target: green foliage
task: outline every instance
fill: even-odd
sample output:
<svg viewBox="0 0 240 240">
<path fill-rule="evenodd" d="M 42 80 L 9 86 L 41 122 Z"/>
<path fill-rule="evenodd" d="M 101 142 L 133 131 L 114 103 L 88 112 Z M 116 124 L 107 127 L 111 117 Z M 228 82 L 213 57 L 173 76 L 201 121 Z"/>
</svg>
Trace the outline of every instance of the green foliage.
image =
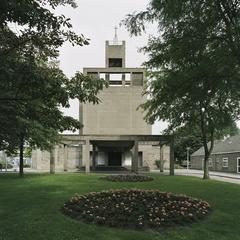
<svg viewBox="0 0 240 240">
<path fill-rule="evenodd" d="M 155 160 L 155 165 L 156 165 L 158 169 L 160 169 L 161 163 L 161 161 L 159 160 Z"/>
<path fill-rule="evenodd" d="M 116 190 L 97 192 L 84 195 L 76 195 L 64 204 L 63 211 L 65 214 L 82 221 L 113 227 L 144 228 L 161 228 L 192 223 L 204 218 L 205 218 L 211 209 L 209 204 L 207 202 L 191 198 L 181 195 L 175 195 L 171 193 L 166 193 L 155 190 L 126 189 L 122 190 Z"/>
<path fill-rule="evenodd" d="M 203 146 L 201 130 L 198 125 L 193 126 L 189 125 L 188 125 L 181 127 L 174 131 L 174 140 L 175 142 L 174 147 L 174 151 L 175 159 L 177 159 L 177 162 L 181 164 L 183 160 L 187 160 L 187 148 L 189 148 L 189 153 L 190 155 L 196 151 Z M 237 123 L 234 123 L 226 128 L 225 128 L 218 132 L 218 134 L 214 136 L 216 140 L 217 139 L 222 139 L 222 137 L 230 135 L 231 136 L 237 135 L 239 132 L 239 130 L 236 124 Z M 171 131 L 171 129 L 168 129 L 163 132 L 168 135 Z"/>
<path fill-rule="evenodd" d="M 5 169 L 6 167 L 6 163 L 4 161 L 0 161 L 0 169 Z M 7 169 L 12 169 L 13 167 L 13 165 L 9 163 L 7 163 Z"/>
<path fill-rule="evenodd" d="M 76 73 L 74 77 L 69 80 L 59 68 L 56 59 L 59 53 L 59 49 L 66 41 L 75 46 L 82 46 L 90 43 L 83 35 L 78 35 L 73 32 L 70 19 L 62 15 L 59 16 L 54 13 L 54 9 L 61 5 L 69 5 L 76 7 L 75 0 L 39 0 L 27 1 L 3 0 L 0 4 L 0 105 L 0 149 L 4 149 L 10 153 L 16 152 L 16 148 L 23 145 L 24 141 L 29 143 L 30 147 L 38 147 L 44 149 L 50 149 L 53 144 L 62 140 L 58 133 L 66 130 L 75 131 L 81 128 L 82 124 L 77 120 L 68 116 L 64 116 L 60 108 L 65 108 L 69 107 L 69 99 L 77 98 L 82 102 L 91 102 L 95 104 L 99 102 L 97 94 L 107 83 L 101 79 L 94 79 L 84 76 L 80 73 Z"/>
<path fill-rule="evenodd" d="M 23 164 L 23 167 L 26 168 L 30 168 L 32 166 L 29 164 Z"/>
<path fill-rule="evenodd" d="M 141 106 L 146 112 L 146 120 L 151 123 L 159 119 L 168 121 L 172 130 L 188 125 L 197 126 L 201 129 L 201 137 L 205 151 L 205 172 L 204 177 L 208 178 L 207 160 L 214 146 L 214 140 L 217 136 L 222 134 L 222 130 L 232 125 L 235 120 L 239 118 L 240 114 L 239 102 L 240 98 L 240 62 L 239 58 L 240 46 L 240 5 L 235 3 L 235 1 L 219 1 L 215 0 L 199 1 L 178 1 L 152 0 L 148 6 L 146 11 L 129 15 L 123 23 L 127 26 L 131 34 L 140 34 L 145 28 L 145 24 L 151 22 L 157 22 L 159 31 L 157 36 L 149 38 L 148 45 L 141 50 L 149 55 L 149 60 L 144 64 L 149 70 L 149 81 L 145 91 L 151 98 Z M 211 142 L 208 148 L 207 142 Z"/>
<path fill-rule="evenodd" d="M 32 148 L 30 147 L 26 147 L 24 150 L 24 157 L 27 158 L 31 158 L 32 154 Z"/>
</svg>

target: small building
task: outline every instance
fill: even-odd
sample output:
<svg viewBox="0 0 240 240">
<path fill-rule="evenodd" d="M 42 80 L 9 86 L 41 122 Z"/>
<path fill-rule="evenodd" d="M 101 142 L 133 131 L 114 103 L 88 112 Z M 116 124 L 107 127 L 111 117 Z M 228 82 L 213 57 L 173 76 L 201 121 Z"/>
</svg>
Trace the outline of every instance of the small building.
<svg viewBox="0 0 240 240">
<path fill-rule="evenodd" d="M 216 171 L 234 173 L 240 173 L 240 135 L 236 135 L 236 136 L 229 137 L 223 140 L 220 140 L 216 141 L 213 149 L 212 153 L 209 158 L 209 170 L 212 171 Z M 194 169 L 203 169 L 204 157 L 204 148 L 202 147 L 191 155 L 191 168 Z"/>
<path fill-rule="evenodd" d="M 170 160 L 170 155 L 173 163 L 173 140 L 172 136 L 160 135 L 152 135 L 152 127 L 144 119 L 144 113 L 138 107 L 140 104 L 145 102 L 147 98 L 142 95 L 145 79 L 145 68 L 132 68 L 126 67 L 126 56 L 125 58 L 126 45 L 125 41 L 119 41 L 116 33 L 113 41 L 106 41 L 105 48 L 105 67 L 92 68 L 90 67 L 83 69 L 84 74 L 99 78 L 103 78 L 109 82 L 109 87 L 100 92 L 98 96 L 101 101 L 99 104 L 85 103 L 80 103 L 79 116 L 80 121 L 84 126 L 77 135 L 63 135 L 62 143 L 55 147 L 52 159 L 55 158 L 55 168 L 58 170 L 73 170 L 77 168 L 84 169 L 87 173 L 91 170 L 104 170 L 108 169 L 113 170 L 130 169 L 136 173 L 141 167 L 144 170 L 156 168 L 155 161 L 160 159 L 160 155 L 165 163 L 165 168 L 169 168 Z M 33 168 L 40 170 L 47 170 L 50 166 L 50 153 L 45 151 L 35 150 L 32 155 L 33 163 Z M 169 146 L 172 146 L 171 151 Z"/>
</svg>

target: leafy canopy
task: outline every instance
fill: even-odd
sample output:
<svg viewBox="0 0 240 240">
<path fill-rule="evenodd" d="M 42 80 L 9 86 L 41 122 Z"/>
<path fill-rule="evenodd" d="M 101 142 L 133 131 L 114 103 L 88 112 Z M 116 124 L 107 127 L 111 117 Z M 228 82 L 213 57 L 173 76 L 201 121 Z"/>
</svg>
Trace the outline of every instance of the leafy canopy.
<svg viewBox="0 0 240 240">
<path fill-rule="evenodd" d="M 62 15 L 60 16 L 55 15 L 54 10 L 57 6 L 69 4 L 73 7 L 77 7 L 73 0 L 35 0 L 31 1 L 25 0 L 18 1 L 12 0 L 3 0 L 0 4 L 0 113 L 0 148 L 12 152 L 26 141 L 32 146 L 36 146 L 42 148 L 49 148 L 55 142 L 59 141 L 59 132 L 66 130 L 70 130 L 74 131 L 83 126 L 79 121 L 68 116 L 64 116 L 59 107 L 69 107 L 69 99 L 78 99 L 82 102 L 91 102 L 95 104 L 99 102 L 97 95 L 98 92 L 108 85 L 106 82 L 100 79 L 94 79 L 77 72 L 74 77 L 68 79 L 62 71 L 60 70 L 56 61 L 59 53 L 59 48 L 65 42 L 69 42 L 73 45 L 80 46 L 88 44 L 88 40 L 82 35 L 78 35 L 72 30 L 72 26 L 69 19 Z"/>
<path fill-rule="evenodd" d="M 149 71 L 149 80 L 145 93 L 149 95 L 150 99 L 141 106 L 146 112 L 146 120 L 152 123 L 157 119 L 166 120 L 170 123 L 170 127 L 175 130 L 187 124 L 200 126 L 201 132 L 201 136 L 205 151 L 205 164 L 207 167 L 207 160 L 212 150 L 216 136 L 219 135 L 224 128 L 232 124 L 240 115 L 240 110 L 239 106 L 240 98 L 240 70 L 239 66 L 240 42 L 240 6 L 239 1 L 211 0 L 202 1 L 182 0 L 152 0 L 146 10 L 142 12 L 130 14 L 123 22 L 127 27 L 131 34 L 140 34 L 146 30 L 146 23 L 157 22 L 158 26 L 158 35 L 150 37 L 147 46 L 141 49 L 150 56 L 145 65 Z M 211 143 L 208 148 L 207 142 Z"/>
</svg>

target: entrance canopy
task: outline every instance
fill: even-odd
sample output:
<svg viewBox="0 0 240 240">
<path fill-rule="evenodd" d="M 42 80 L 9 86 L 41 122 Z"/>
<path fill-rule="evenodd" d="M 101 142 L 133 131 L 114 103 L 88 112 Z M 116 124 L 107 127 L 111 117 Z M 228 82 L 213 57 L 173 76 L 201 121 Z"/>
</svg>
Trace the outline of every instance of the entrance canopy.
<svg viewBox="0 0 240 240">
<path fill-rule="evenodd" d="M 112 151 L 116 151 L 123 152 L 127 151 L 133 148 L 134 144 L 134 141 L 120 140 L 114 140 L 110 141 L 104 140 L 90 140 L 90 144 L 91 144 L 95 146 L 100 150 L 106 151 L 108 152 L 112 150 Z"/>
<path fill-rule="evenodd" d="M 174 140 L 172 135 L 63 135 L 62 143 L 65 145 L 83 145 L 85 154 L 84 159 L 85 157 L 86 168 L 85 166 L 86 172 L 90 172 L 90 145 L 94 146 L 93 147 L 93 153 L 96 147 L 105 151 L 111 152 L 112 150 L 120 152 L 132 149 L 133 151 L 132 171 L 138 173 L 138 145 L 147 145 L 160 146 L 160 148 L 167 143 L 170 147 L 170 175 L 174 175 Z"/>
</svg>

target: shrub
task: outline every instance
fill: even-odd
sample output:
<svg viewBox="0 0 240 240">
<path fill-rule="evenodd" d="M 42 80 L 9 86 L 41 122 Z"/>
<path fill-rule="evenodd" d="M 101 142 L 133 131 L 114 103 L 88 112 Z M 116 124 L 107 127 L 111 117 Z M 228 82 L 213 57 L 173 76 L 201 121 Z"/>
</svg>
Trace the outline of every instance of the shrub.
<svg viewBox="0 0 240 240">
<path fill-rule="evenodd" d="M 24 164 L 23 167 L 26 168 L 30 168 L 32 166 L 29 164 Z"/>
<path fill-rule="evenodd" d="M 155 165 L 156 165 L 159 170 L 160 168 L 160 160 L 155 160 Z"/>
<path fill-rule="evenodd" d="M 69 201 L 65 203 L 62 209 L 63 213 L 71 217 L 84 222 L 110 226 L 117 227 L 140 228 L 153 228 L 166 227 L 191 223 L 195 222 L 206 217 L 210 210 L 210 206 L 207 202 L 181 195 L 175 195 L 171 193 L 161 192 L 157 190 L 124 189 L 122 190 L 110 190 L 106 191 L 89 193 L 85 195 L 76 195 Z"/>
<path fill-rule="evenodd" d="M 9 169 L 13 168 L 13 165 L 11 163 L 7 163 L 7 169 Z M 6 163 L 4 162 L 0 162 L 1 166 L 2 164 L 2 169 L 5 169 L 6 167 Z"/>
<path fill-rule="evenodd" d="M 115 182 L 137 182 L 152 181 L 153 179 L 152 177 L 143 175 L 133 174 L 117 174 L 119 175 L 115 174 L 117 175 L 110 175 L 102 177 L 100 178 L 102 179 Z"/>
</svg>

